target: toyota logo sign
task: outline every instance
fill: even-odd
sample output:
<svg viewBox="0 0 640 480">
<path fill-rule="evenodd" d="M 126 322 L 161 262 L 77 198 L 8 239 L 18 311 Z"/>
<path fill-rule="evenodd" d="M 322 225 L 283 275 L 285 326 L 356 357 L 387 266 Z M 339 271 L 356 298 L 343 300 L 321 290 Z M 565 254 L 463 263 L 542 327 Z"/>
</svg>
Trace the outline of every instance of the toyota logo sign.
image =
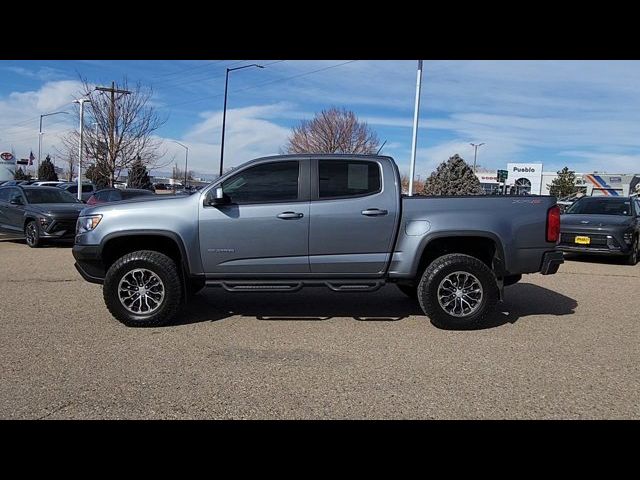
<svg viewBox="0 0 640 480">
<path fill-rule="evenodd" d="M 3 152 L 1 153 L 0 154 L 0 158 L 4 161 L 13 161 L 14 159 L 14 157 L 12 153 L 10 152 Z"/>
</svg>

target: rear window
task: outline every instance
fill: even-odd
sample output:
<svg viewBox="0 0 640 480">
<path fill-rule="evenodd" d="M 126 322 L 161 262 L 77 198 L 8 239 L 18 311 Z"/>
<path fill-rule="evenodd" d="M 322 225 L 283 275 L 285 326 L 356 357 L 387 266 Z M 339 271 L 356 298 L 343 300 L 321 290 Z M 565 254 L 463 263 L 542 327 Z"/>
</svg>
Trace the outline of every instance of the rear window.
<svg viewBox="0 0 640 480">
<path fill-rule="evenodd" d="M 375 162 L 359 161 L 349 161 L 319 160 L 319 195 L 320 199 L 351 197 L 352 196 L 363 196 L 379 192 L 381 189 L 381 178 L 379 165 Z"/>
</svg>

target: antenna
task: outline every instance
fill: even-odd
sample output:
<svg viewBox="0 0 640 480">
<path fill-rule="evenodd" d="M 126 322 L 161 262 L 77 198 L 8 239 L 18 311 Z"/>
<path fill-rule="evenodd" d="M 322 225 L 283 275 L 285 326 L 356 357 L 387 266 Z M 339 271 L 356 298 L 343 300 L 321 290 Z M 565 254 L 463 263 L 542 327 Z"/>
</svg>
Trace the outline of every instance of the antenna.
<svg viewBox="0 0 640 480">
<path fill-rule="evenodd" d="M 378 155 L 386 143 L 387 141 L 386 139 L 378 150 L 376 154 L 377 155 Z"/>
</svg>

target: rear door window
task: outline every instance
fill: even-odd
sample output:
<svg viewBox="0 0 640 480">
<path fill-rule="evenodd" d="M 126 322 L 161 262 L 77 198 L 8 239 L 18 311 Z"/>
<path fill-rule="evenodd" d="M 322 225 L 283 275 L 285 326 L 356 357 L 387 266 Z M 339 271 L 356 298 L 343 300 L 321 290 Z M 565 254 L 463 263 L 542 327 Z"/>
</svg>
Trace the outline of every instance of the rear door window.
<svg viewBox="0 0 640 480">
<path fill-rule="evenodd" d="M 324 199 L 354 197 L 370 195 L 381 191 L 381 177 L 379 164 L 375 162 L 352 160 L 321 160 L 318 162 L 319 178 L 319 198 Z"/>
</svg>

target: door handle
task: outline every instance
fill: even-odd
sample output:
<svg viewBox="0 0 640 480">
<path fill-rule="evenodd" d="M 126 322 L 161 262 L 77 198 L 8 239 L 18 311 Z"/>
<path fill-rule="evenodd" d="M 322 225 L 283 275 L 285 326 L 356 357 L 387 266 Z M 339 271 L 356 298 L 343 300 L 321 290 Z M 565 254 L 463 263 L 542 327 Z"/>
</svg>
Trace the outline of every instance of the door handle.
<svg viewBox="0 0 640 480">
<path fill-rule="evenodd" d="M 277 215 L 277 218 L 284 219 L 298 219 L 304 217 L 303 213 L 289 212 L 284 212 Z"/>
<path fill-rule="evenodd" d="M 367 216 L 380 216 L 387 215 L 388 211 L 386 210 L 374 208 L 368 208 L 370 209 L 363 210 L 360 214 Z"/>
</svg>

